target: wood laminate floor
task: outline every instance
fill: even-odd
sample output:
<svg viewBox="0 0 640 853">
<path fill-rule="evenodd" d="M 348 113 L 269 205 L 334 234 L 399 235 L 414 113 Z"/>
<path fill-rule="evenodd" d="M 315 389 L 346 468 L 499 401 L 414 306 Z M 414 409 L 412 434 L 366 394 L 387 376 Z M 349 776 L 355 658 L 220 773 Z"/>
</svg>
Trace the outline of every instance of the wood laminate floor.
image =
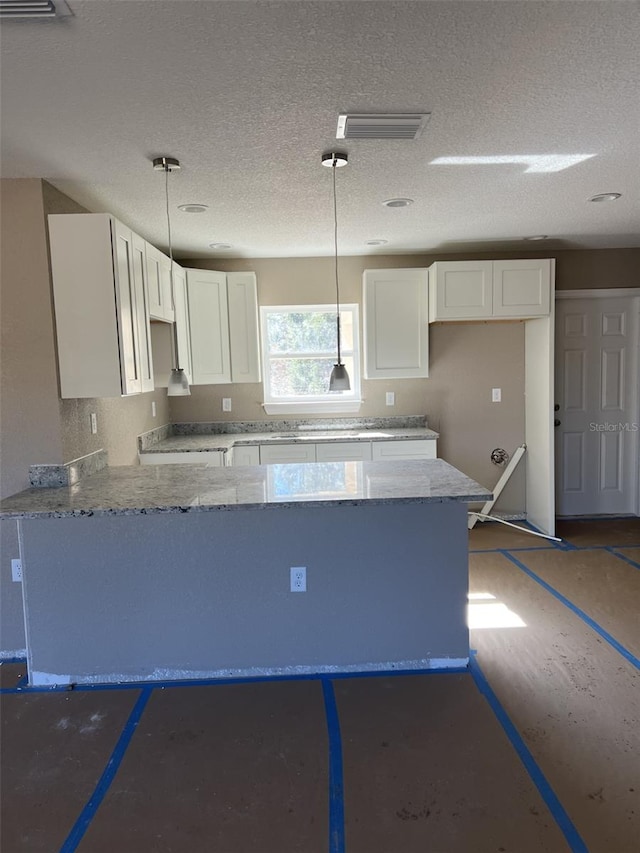
<svg viewBox="0 0 640 853">
<path fill-rule="evenodd" d="M 636 853 L 640 848 L 640 519 L 560 522 L 558 546 L 497 524 L 478 524 L 470 534 L 470 614 L 472 657 L 468 671 L 178 685 L 159 685 L 39 691 L 27 688 L 24 662 L 0 665 L 0 853 L 339 853 Z"/>
</svg>

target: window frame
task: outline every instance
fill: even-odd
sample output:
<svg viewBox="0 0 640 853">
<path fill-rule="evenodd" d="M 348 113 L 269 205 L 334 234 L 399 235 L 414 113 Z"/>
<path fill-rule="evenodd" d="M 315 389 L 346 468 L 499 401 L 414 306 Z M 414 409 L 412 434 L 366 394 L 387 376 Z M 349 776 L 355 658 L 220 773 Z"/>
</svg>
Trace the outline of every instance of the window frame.
<svg viewBox="0 0 640 853">
<path fill-rule="evenodd" d="M 286 397 L 274 397 L 271 392 L 271 359 L 287 357 L 287 354 L 270 352 L 268 348 L 267 320 L 270 313 L 331 313 L 335 316 L 336 306 L 331 304 L 267 305 L 260 306 L 261 345 L 263 370 L 263 387 L 264 397 L 263 406 L 267 414 L 291 414 L 354 413 L 359 411 L 362 403 L 361 394 L 360 340 L 359 309 L 358 303 L 345 303 L 340 305 L 341 313 L 349 311 L 353 316 L 354 351 L 341 347 L 341 355 L 353 358 L 354 376 L 350 376 L 351 388 L 349 392 L 327 392 L 322 395 L 301 395 Z M 330 352 L 320 351 L 316 353 L 290 354 L 290 357 L 326 358 L 328 355 L 336 361 L 338 351 L 334 350 Z"/>
</svg>

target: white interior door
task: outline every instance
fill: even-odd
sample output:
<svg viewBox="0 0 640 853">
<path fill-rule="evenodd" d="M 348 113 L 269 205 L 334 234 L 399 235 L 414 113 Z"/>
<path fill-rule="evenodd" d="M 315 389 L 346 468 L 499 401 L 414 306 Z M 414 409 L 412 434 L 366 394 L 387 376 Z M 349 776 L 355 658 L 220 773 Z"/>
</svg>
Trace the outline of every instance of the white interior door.
<svg viewBox="0 0 640 853">
<path fill-rule="evenodd" d="M 556 308 L 556 407 L 556 499 L 558 515 L 633 514 L 638 513 L 638 403 L 639 391 L 638 308 L 640 299 L 629 296 L 609 296 L 602 298 L 559 299 Z"/>
</svg>

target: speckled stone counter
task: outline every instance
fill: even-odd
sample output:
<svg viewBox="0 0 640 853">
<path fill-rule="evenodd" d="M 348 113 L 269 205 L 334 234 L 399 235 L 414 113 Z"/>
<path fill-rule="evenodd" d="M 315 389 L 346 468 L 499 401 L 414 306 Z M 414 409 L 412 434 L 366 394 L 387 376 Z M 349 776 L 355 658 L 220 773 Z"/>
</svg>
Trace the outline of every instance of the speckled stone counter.
<svg viewBox="0 0 640 853">
<path fill-rule="evenodd" d="M 419 439 L 436 440 L 439 434 L 425 426 L 406 426 L 402 427 L 369 427 L 346 429 L 311 429 L 295 428 L 257 432 L 258 431 L 227 433 L 206 432 L 201 434 L 187 431 L 183 433 L 170 435 L 153 443 L 140 442 L 140 453 L 161 453 L 217 451 L 225 452 L 234 447 L 267 444 L 325 443 L 338 442 L 385 441 Z M 174 425 L 175 429 L 188 425 Z M 195 428 L 207 425 L 189 425 Z"/>
<path fill-rule="evenodd" d="M 326 505 L 352 504 L 423 503 L 449 501 L 467 502 L 488 500 L 491 496 L 484 488 L 442 460 L 415 460 L 402 462 L 344 462 L 287 464 L 232 468 L 212 468 L 202 464 L 174 466 L 126 466 L 103 469 L 71 486 L 52 489 L 33 488 L 0 501 L 0 517 L 28 518 L 179 513 L 262 508 L 272 506 L 282 509 L 293 504 Z"/>
</svg>

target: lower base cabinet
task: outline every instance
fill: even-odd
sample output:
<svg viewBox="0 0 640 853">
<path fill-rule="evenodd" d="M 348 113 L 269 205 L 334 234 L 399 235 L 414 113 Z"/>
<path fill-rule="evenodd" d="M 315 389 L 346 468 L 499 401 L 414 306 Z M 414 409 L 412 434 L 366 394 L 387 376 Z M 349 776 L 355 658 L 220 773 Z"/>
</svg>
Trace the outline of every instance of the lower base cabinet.
<svg viewBox="0 0 640 853">
<path fill-rule="evenodd" d="M 372 443 L 372 460 L 377 461 L 411 459 L 433 459 L 437 458 L 437 453 L 436 440 L 428 440 L 412 439 L 414 440 L 392 441 L 377 441 Z"/>
<path fill-rule="evenodd" d="M 315 444 L 290 443 L 292 444 L 286 444 L 260 445 L 260 463 L 265 464 L 276 463 L 274 464 L 293 462 L 291 463 L 316 462 L 316 448 Z"/>
<path fill-rule="evenodd" d="M 229 451 L 230 457 L 230 464 L 233 466 L 251 466 L 260 464 L 260 449 L 259 445 L 249 445 L 245 446 L 235 446 Z"/>
</svg>

